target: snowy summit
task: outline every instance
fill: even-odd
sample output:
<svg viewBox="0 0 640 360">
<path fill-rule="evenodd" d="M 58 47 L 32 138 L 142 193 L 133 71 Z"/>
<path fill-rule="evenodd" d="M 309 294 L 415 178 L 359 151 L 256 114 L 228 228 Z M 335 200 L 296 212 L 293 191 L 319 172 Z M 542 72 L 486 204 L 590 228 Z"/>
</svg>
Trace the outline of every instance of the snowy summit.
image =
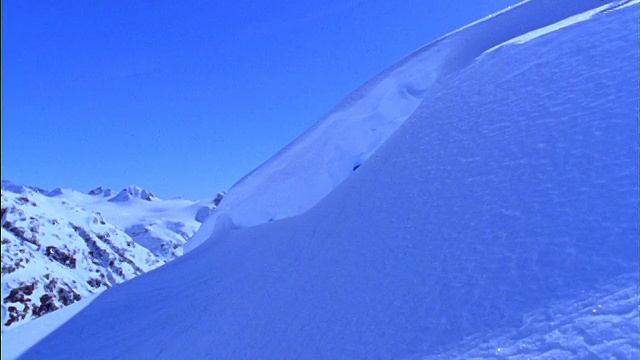
<svg viewBox="0 0 640 360">
<path fill-rule="evenodd" d="M 116 196 L 109 200 L 113 202 L 121 202 L 128 201 L 134 198 L 141 199 L 147 201 L 151 201 L 156 198 L 154 194 L 148 190 L 138 187 L 134 185 L 131 185 L 121 191 Z M 111 191 L 107 190 L 109 193 Z M 97 190 L 101 188 L 95 189 Z"/>
</svg>

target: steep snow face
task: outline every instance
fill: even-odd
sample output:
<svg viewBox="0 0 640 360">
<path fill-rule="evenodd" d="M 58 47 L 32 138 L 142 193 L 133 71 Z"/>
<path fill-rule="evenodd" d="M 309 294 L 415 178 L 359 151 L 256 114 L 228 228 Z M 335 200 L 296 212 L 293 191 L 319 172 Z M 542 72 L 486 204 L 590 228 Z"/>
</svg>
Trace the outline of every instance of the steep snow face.
<svg viewBox="0 0 640 360">
<path fill-rule="evenodd" d="M 503 345 L 510 358 L 638 358 L 638 327 L 636 306 L 638 299 L 638 168 L 637 7 L 604 10 L 588 20 L 542 35 L 524 43 L 502 46 L 470 65 L 443 78 L 405 123 L 363 165 L 307 213 L 253 227 L 225 230 L 196 250 L 157 270 L 106 292 L 79 314 L 26 353 L 24 358 L 67 358 L 71 348 L 76 357 L 123 358 L 241 358 L 417 358 L 464 354 L 491 359 L 502 355 Z M 558 7 L 556 2 L 545 11 L 551 13 Z"/>
<path fill-rule="evenodd" d="M 603 5 L 601 0 L 570 1 L 559 3 L 554 0 L 539 0 L 522 3 L 507 11 L 493 15 L 425 46 L 374 78 L 350 96 L 299 138 L 233 186 L 217 212 L 186 245 L 185 250 L 189 251 L 209 238 L 216 227 L 243 227 L 255 225 L 300 214 L 313 206 L 353 172 L 413 113 L 418 105 L 428 96 L 433 85 L 448 74 L 466 66 L 485 51 L 518 36 L 549 25 L 570 16 Z"/>
</svg>

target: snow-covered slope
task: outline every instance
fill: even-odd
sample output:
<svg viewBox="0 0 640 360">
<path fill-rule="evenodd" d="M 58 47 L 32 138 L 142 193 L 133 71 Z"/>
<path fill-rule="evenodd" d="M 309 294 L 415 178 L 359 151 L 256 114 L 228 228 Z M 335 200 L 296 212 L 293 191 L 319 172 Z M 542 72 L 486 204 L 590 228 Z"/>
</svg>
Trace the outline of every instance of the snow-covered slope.
<svg viewBox="0 0 640 360">
<path fill-rule="evenodd" d="M 2 313 L 3 331 L 71 304 L 93 293 L 97 293 L 159 266 L 182 254 L 182 246 L 188 237 L 192 236 L 201 224 L 195 219 L 199 208 L 210 212 L 216 207 L 211 200 L 197 202 L 182 200 L 161 201 L 146 190 L 131 186 L 114 195 L 109 189 L 96 188 L 87 195 L 71 189 L 57 189 L 50 192 L 39 188 L 22 186 L 3 181 L 2 192 Z"/>
<path fill-rule="evenodd" d="M 311 209 L 297 216 L 250 227 L 221 227 L 210 241 L 167 265 L 104 293 L 76 316 L 26 353 L 24 358 L 82 358 L 402 358 L 550 358 L 557 359 L 638 358 L 638 336 L 638 143 L 638 22 L 637 1 L 631 6 L 602 8 L 586 19 L 523 42 L 505 44 L 470 62 L 454 57 L 446 61 L 453 70 L 439 78 L 400 127 L 362 164 Z M 537 17 L 554 16 L 583 1 L 556 2 L 532 0 L 528 12 L 517 8 L 484 21 L 486 30 L 504 31 L 498 19 L 507 15 L 513 27 Z M 473 25 L 455 34 L 459 40 L 475 33 Z"/>
<path fill-rule="evenodd" d="M 198 212 L 210 215 L 220 202 L 224 192 L 214 198 L 195 202 L 187 199 L 160 200 L 150 191 L 131 184 L 116 194 L 111 189 L 96 188 L 87 194 L 71 189 L 56 189 L 45 194 L 52 198 L 59 198 L 92 212 L 98 212 L 110 223 L 123 230 L 139 244 L 146 248 L 164 262 L 171 260 L 183 254 L 183 246 L 187 239 L 194 235 L 204 219 L 202 215 L 196 219 Z"/>
<path fill-rule="evenodd" d="M 431 94 L 431 89 L 450 73 L 466 66 L 486 50 L 527 33 L 543 28 L 578 13 L 603 5 L 603 0 L 563 1 L 560 7 L 557 0 L 539 0 L 525 2 L 454 32 L 418 50 L 371 80 L 347 98 L 309 130 L 265 163 L 236 183 L 230 190 L 225 201 L 214 216 L 202 226 L 201 230 L 184 248 L 188 252 L 210 237 L 216 227 L 242 227 L 255 225 L 300 214 L 312 207 L 353 172 L 412 114 L 420 103 Z"/>
<path fill-rule="evenodd" d="M 9 331 L 2 333 L 2 359 L 14 359 L 22 353 L 44 338 L 79 312 L 101 294 L 96 294 L 89 296 L 81 301 L 77 302 L 53 312 L 45 316 L 23 323 L 19 326 L 13 328 Z"/>
<path fill-rule="evenodd" d="M 106 222 L 100 214 L 87 211 L 64 200 L 48 197 L 29 189 L 16 193 L 2 189 L 2 315 L 3 328 L 15 325 L 22 321 L 41 316 L 78 301 L 90 294 L 99 292 L 163 264 L 160 260 L 146 249 L 138 245 L 123 231 Z"/>
</svg>

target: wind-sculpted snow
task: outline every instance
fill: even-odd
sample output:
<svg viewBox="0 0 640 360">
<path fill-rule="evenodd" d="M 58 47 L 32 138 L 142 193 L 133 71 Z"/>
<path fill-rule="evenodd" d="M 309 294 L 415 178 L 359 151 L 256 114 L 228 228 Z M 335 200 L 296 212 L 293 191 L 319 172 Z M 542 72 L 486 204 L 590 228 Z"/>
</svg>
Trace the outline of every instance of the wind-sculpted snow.
<svg viewBox="0 0 640 360">
<path fill-rule="evenodd" d="M 24 358 L 119 358 L 324 358 L 328 359 L 421 358 L 441 355 L 499 357 L 533 357 L 561 359 L 638 358 L 637 313 L 630 304 L 637 301 L 638 235 L 638 92 L 637 7 L 627 7 L 596 13 L 591 18 L 521 43 L 500 47 L 467 66 L 442 77 L 403 125 L 360 167 L 313 208 L 299 216 L 245 228 L 226 228 L 199 248 L 165 266 L 105 292 L 89 306 L 25 354 Z"/>
<path fill-rule="evenodd" d="M 423 360 L 450 359 L 507 359 L 518 360 L 543 359 L 638 359 L 638 337 L 630 335 L 639 333 L 638 310 L 638 273 L 630 273 L 611 280 L 611 282 L 580 295 L 576 298 L 549 305 L 542 309 L 523 315 L 523 326 L 516 330 L 504 331 L 497 331 L 487 334 L 480 334 L 466 339 L 452 347 L 435 355 L 423 358 Z"/>
<path fill-rule="evenodd" d="M 239 181 L 230 190 L 217 212 L 203 225 L 198 233 L 185 245 L 185 251 L 189 251 L 210 238 L 216 227 L 246 227 L 301 214 L 316 204 L 354 171 L 412 114 L 420 103 L 432 93 L 430 89 L 448 74 L 468 66 L 485 51 L 519 36 L 552 24 L 568 17 L 604 5 L 602 0 L 559 1 L 553 0 L 537 0 L 522 3 L 506 11 L 493 15 L 442 38 L 418 50 L 374 78 L 347 98 L 314 126 L 272 158 Z"/>
</svg>

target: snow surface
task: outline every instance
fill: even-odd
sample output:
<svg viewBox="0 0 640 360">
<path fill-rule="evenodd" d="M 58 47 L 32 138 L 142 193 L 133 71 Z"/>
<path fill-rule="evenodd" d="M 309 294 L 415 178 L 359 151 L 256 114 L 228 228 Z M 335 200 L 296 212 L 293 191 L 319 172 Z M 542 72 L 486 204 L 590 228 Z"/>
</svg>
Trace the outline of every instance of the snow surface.
<svg viewBox="0 0 640 360">
<path fill-rule="evenodd" d="M 638 86 L 638 19 L 636 7 L 622 6 L 589 15 L 590 19 L 557 29 L 523 43 L 500 47 L 475 61 L 465 53 L 441 63 L 449 71 L 425 89 L 416 108 L 390 137 L 360 166 L 306 212 L 272 213 L 286 218 L 251 227 L 232 213 L 217 218 L 230 224 L 215 230 L 212 240 L 171 263 L 110 290 L 26 353 L 23 358 L 157 358 L 542 358 L 553 359 L 638 358 Z M 483 35 L 503 43 L 526 32 L 510 32 L 511 27 L 533 21 L 541 27 L 548 25 L 536 18 L 561 14 L 566 17 L 601 6 L 603 2 L 534 0 L 451 35 L 457 41 L 477 46 L 477 56 L 493 46 L 494 40 L 477 45 L 477 26 L 484 24 Z M 305 139 L 336 135 L 319 125 L 267 164 L 287 154 L 300 165 L 317 155 L 295 157 L 292 149 Z M 290 175 L 305 179 L 306 173 L 262 173 L 265 164 L 238 184 L 264 175 L 264 183 L 276 186 Z M 337 150 L 326 152 L 327 161 L 314 164 L 350 164 L 356 160 Z M 364 88 L 371 89 L 396 75 L 393 69 Z M 403 97 L 391 90 L 389 101 L 404 110 Z M 368 90 L 351 101 L 373 101 Z M 418 67 L 413 75 L 420 80 L 424 68 Z M 289 199 L 293 205 L 298 203 L 294 191 Z"/>
<path fill-rule="evenodd" d="M 430 89 L 448 74 L 468 65 L 484 52 L 509 40 L 550 25 L 576 14 L 602 6 L 602 0 L 563 1 L 559 6 L 557 0 L 536 0 L 523 2 L 456 31 L 418 50 L 372 79 L 342 102 L 308 131 L 269 160 L 239 181 L 231 188 L 216 214 L 203 224 L 199 232 L 185 245 L 185 252 L 190 251 L 211 237 L 216 228 L 250 226 L 301 214 L 316 204 L 346 178 L 376 150 L 415 110 L 420 103 L 431 94 Z"/>
<path fill-rule="evenodd" d="M 74 316 L 80 311 L 89 305 L 100 294 L 95 294 L 84 299 L 39 318 L 17 327 L 11 330 L 2 333 L 2 345 L 1 350 L 2 359 L 15 359 L 39 341 L 44 338 Z"/>
</svg>

